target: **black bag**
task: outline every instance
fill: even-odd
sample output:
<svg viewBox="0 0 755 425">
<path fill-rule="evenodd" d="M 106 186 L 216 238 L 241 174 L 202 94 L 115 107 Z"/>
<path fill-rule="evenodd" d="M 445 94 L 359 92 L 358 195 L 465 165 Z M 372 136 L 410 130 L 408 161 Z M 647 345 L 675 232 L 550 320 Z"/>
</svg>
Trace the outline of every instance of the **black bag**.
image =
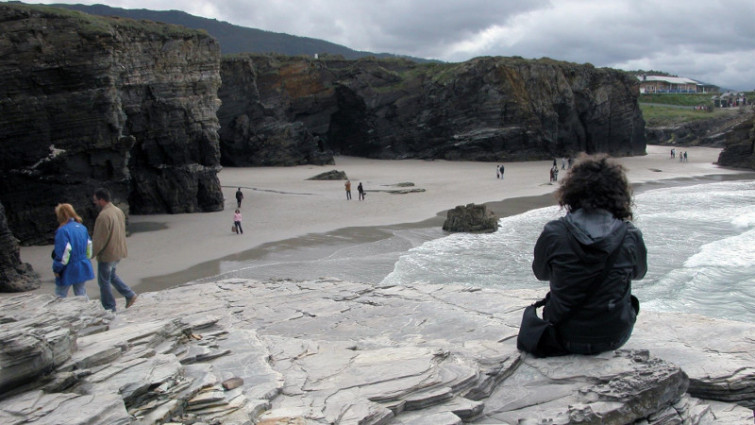
<svg viewBox="0 0 755 425">
<path fill-rule="evenodd" d="M 530 353 L 537 357 L 557 356 L 567 354 L 566 351 L 559 342 L 554 324 L 539 317 L 536 310 L 547 302 L 548 296 L 545 298 L 525 308 L 517 339 L 517 348 Z"/>
</svg>

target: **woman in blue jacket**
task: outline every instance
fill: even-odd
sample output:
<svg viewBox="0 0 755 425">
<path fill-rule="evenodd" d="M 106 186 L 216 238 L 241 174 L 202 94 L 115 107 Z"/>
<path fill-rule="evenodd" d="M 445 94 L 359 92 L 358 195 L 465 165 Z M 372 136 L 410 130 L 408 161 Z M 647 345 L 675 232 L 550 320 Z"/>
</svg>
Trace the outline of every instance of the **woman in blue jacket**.
<svg viewBox="0 0 755 425">
<path fill-rule="evenodd" d="M 85 282 L 94 278 L 93 268 L 90 260 L 92 253 L 92 242 L 85 226 L 81 224 L 82 220 L 71 204 L 64 203 L 56 206 L 55 211 L 59 224 L 55 237 L 52 268 L 55 275 L 55 293 L 58 297 L 65 298 L 72 285 L 76 296 L 86 296 Z"/>
</svg>

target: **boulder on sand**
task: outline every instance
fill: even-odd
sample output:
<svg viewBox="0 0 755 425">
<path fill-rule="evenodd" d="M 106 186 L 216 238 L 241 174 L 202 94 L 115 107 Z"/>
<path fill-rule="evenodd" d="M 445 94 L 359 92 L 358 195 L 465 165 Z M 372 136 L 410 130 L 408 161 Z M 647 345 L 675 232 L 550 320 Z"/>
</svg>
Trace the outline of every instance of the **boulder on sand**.
<svg viewBox="0 0 755 425">
<path fill-rule="evenodd" d="M 495 232 L 498 228 L 498 218 L 492 211 L 488 211 L 486 205 L 469 204 L 465 206 L 460 206 L 448 211 L 446 219 L 442 227 L 444 231 L 455 232 L 479 232 L 490 233 Z"/>
</svg>

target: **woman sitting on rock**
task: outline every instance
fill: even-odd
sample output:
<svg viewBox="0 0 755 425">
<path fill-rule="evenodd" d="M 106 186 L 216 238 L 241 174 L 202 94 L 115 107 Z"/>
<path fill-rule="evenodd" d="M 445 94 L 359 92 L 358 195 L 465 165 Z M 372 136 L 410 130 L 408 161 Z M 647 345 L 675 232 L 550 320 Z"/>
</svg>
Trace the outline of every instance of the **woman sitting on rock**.
<svg viewBox="0 0 755 425">
<path fill-rule="evenodd" d="M 631 280 L 643 278 L 647 270 L 647 254 L 641 231 L 632 224 L 631 189 L 622 166 L 603 155 L 592 157 L 583 157 L 568 173 L 556 193 L 559 203 L 567 212 L 566 216 L 546 224 L 536 243 L 532 266 L 535 276 L 540 280 L 550 280 L 550 292 L 546 299 L 543 314 L 544 319 L 554 324 L 557 342 L 564 350 L 555 350 L 547 355 L 572 354 L 594 354 L 622 347 L 630 337 L 640 305 L 631 294 Z"/>
</svg>

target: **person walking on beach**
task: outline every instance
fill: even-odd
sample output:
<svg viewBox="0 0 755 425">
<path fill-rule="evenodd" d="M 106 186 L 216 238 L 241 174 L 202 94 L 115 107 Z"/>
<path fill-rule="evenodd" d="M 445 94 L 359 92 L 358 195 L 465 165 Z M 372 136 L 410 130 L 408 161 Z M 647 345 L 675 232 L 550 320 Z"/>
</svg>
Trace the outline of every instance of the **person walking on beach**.
<svg viewBox="0 0 755 425">
<path fill-rule="evenodd" d="M 234 215 L 233 220 L 235 228 L 235 232 L 238 234 L 243 234 L 243 230 L 241 222 L 242 222 L 242 215 L 239 209 L 236 209 Z"/>
<path fill-rule="evenodd" d="M 497 165 L 496 168 L 496 176 L 498 180 L 501 176 L 500 173 L 500 169 L 501 165 Z"/>
<path fill-rule="evenodd" d="M 241 208 L 242 201 L 244 198 L 243 192 L 242 192 L 240 187 L 239 187 L 236 192 L 235 195 L 237 202 L 237 208 Z"/>
<path fill-rule="evenodd" d="M 87 230 L 82 224 L 82 219 L 76 212 L 71 204 L 64 203 L 56 205 L 55 212 L 59 225 L 55 235 L 55 239 L 52 268 L 55 276 L 55 295 L 61 298 L 66 298 L 70 288 L 73 287 L 74 295 L 87 297 L 85 283 L 94 278 L 94 272 L 90 259 L 92 255 L 92 243 Z"/>
<path fill-rule="evenodd" d="M 365 199 L 365 194 L 362 183 L 360 182 L 359 181 L 357 189 L 358 191 L 358 197 L 360 201 Z"/>
<path fill-rule="evenodd" d="M 535 245 L 532 269 L 537 279 L 550 282 L 550 291 L 544 300 L 543 319 L 554 325 L 556 340 L 547 339 L 554 344 L 546 355 L 581 354 L 594 354 L 619 348 L 630 338 L 639 308 L 639 301 L 631 295 L 631 280 L 643 278 L 647 270 L 647 252 L 641 231 L 632 224 L 632 193 L 623 166 L 603 155 L 582 158 L 566 176 L 556 193 L 559 205 L 567 211 L 565 216 L 546 224 Z"/>
<path fill-rule="evenodd" d="M 351 184 L 350 180 L 347 180 L 345 184 L 346 198 L 347 200 L 351 200 Z"/>
<path fill-rule="evenodd" d="M 127 257 L 127 251 L 125 221 L 125 215 L 121 209 L 112 204 L 110 191 L 99 187 L 94 193 L 93 198 L 95 205 L 101 210 L 96 219 L 92 237 L 93 243 L 93 256 L 97 258 L 98 266 L 97 276 L 100 293 L 101 304 L 107 310 L 116 311 L 116 302 L 112 294 L 111 285 L 126 299 L 126 308 L 131 307 L 137 299 L 138 295 L 125 284 L 116 273 L 116 268 L 120 260 Z"/>
<path fill-rule="evenodd" d="M 502 164 L 499 167 L 500 177 L 503 181 L 504 177 L 504 165 Z"/>
</svg>

